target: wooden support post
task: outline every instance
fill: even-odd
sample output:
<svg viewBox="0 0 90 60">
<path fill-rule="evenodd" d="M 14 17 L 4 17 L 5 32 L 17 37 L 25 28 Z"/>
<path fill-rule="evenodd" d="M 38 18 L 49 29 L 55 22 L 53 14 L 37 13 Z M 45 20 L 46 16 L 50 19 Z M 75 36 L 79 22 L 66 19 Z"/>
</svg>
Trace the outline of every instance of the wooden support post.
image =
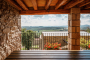
<svg viewBox="0 0 90 60">
<path fill-rule="evenodd" d="M 69 50 L 80 50 L 80 8 L 71 8 L 70 14 L 68 16 L 68 46 Z"/>
</svg>

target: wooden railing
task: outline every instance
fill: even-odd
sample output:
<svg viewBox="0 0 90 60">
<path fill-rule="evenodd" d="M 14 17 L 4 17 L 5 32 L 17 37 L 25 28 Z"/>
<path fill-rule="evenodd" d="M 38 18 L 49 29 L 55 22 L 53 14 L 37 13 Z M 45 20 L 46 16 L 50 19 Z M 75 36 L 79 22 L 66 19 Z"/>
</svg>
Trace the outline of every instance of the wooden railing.
<svg viewBox="0 0 90 60">
<path fill-rule="evenodd" d="M 90 50 L 90 33 L 81 33 L 80 36 L 81 34 L 80 39 L 80 49 L 83 50 Z"/>
<path fill-rule="evenodd" d="M 56 43 L 62 45 L 60 46 L 60 50 L 67 50 L 68 49 L 68 43 L 66 43 L 68 41 L 68 34 L 67 33 L 22 33 L 22 50 L 47 50 L 47 48 L 45 48 L 46 43 L 49 43 L 49 44 L 55 44 Z M 52 47 L 52 45 L 50 45 Z M 52 50 L 54 50 L 53 48 Z M 54 47 L 53 47 L 54 48 Z M 58 50 L 59 50 L 59 49 Z"/>
<path fill-rule="evenodd" d="M 60 46 L 60 49 L 57 49 L 57 50 L 68 50 L 68 33 L 22 33 L 22 50 L 49 50 L 48 48 L 52 48 L 51 50 L 55 50 L 53 46 L 54 44 L 60 44 L 61 46 Z M 90 33 L 80 33 L 81 36 L 80 36 L 80 48 L 81 50 L 90 50 L 89 46 L 90 47 Z M 46 48 L 46 46 L 51 46 L 51 47 L 48 47 Z M 47 43 L 49 43 L 49 45 Z M 47 45 L 45 46 L 45 45 Z M 50 45 L 51 44 L 51 45 Z M 56 46 L 56 45 L 55 46 Z"/>
</svg>

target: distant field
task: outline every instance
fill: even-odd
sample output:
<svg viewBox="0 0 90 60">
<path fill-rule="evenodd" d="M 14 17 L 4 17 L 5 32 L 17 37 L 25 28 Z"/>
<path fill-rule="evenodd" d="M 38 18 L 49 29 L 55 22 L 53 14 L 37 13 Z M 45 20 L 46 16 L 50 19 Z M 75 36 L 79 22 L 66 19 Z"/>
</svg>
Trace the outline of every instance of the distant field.
<svg viewBox="0 0 90 60">
<path fill-rule="evenodd" d="M 68 26 L 23 26 L 21 27 L 27 29 L 25 30 L 30 30 L 38 32 L 47 31 L 68 31 Z M 81 25 L 80 28 L 82 30 L 86 30 L 88 26 L 89 28 L 90 26 L 88 25 Z"/>
<path fill-rule="evenodd" d="M 47 31 L 68 31 L 67 27 L 30 27 L 26 26 L 28 27 L 23 27 L 21 28 L 26 28 L 26 30 L 30 30 L 38 32 Z"/>
</svg>

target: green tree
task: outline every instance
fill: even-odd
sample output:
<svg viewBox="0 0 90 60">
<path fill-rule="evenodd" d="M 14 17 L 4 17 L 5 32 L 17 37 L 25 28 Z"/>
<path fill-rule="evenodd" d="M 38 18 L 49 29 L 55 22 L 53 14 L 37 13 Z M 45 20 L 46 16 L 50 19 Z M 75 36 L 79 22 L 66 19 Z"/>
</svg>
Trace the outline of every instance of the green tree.
<svg viewBox="0 0 90 60">
<path fill-rule="evenodd" d="M 88 26 L 86 31 L 90 33 L 90 28 Z"/>
<path fill-rule="evenodd" d="M 25 28 L 23 29 L 22 30 L 22 46 L 25 46 L 25 49 L 29 50 L 32 46 L 32 42 L 34 39 L 34 32 L 30 30 L 26 30 Z"/>
</svg>

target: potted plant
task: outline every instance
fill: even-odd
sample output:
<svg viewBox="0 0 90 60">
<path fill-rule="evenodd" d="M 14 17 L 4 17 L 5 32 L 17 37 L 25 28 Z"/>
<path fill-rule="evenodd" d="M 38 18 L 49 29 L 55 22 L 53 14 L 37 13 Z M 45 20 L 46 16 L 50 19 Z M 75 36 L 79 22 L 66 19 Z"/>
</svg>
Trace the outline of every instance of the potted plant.
<svg viewBox="0 0 90 60">
<path fill-rule="evenodd" d="M 90 49 L 90 43 L 88 46 L 88 49 Z"/>
<path fill-rule="evenodd" d="M 52 43 L 46 42 L 45 46 L 44 44 L 44 49 L 49 50 L 61 50 L 61 43 L 58 44 L 56 41 L 56 43 Z"/>
</svg>

